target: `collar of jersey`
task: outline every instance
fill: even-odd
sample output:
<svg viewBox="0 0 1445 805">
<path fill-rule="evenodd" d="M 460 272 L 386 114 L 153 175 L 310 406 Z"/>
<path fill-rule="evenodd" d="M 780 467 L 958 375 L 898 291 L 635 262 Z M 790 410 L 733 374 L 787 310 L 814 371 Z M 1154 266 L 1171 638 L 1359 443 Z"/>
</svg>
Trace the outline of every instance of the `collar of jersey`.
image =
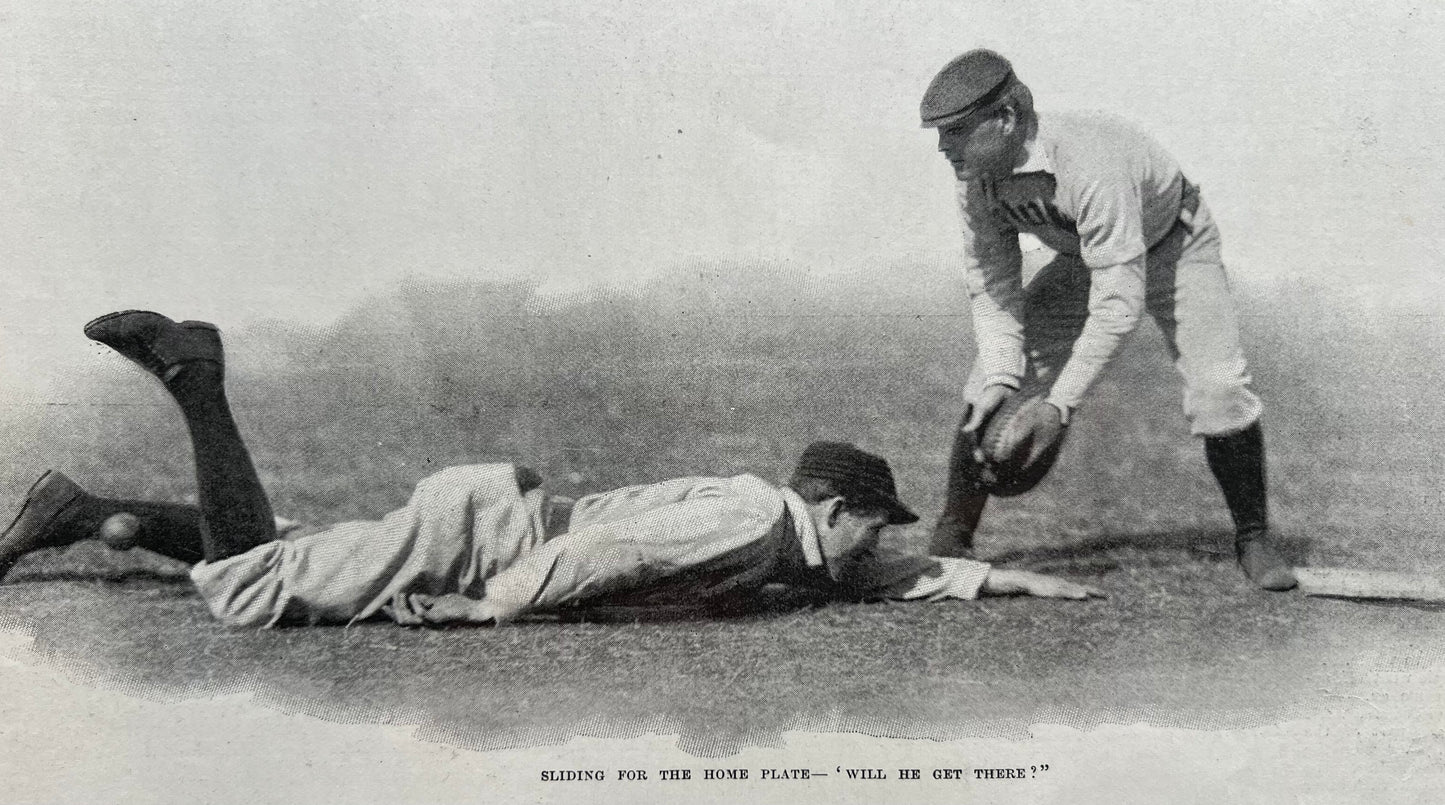
<svg viewBox="0 0 1445 805">
<path fill-rule="evenodd" d="M 1034 136 L 1025 146 L 1029 151 L 1025 161 L 1013 170 L 1014 174 L 1034 173 L 1039 172 L 1055 175 L 1055 167 L 1048 148 L 1051 139 L 1048 135 L 1045 122 L 1041 119 Z"/>
<path fill-rule="evenodd" d="M 783 497 L 788 512 L 792 519 L 801 544 L 805 560 L 810 568 L 826 568 L 826 564 L 817 532 L 805 501 L 792 488 L 782 487 L 780 491 Z"/>
</svg>

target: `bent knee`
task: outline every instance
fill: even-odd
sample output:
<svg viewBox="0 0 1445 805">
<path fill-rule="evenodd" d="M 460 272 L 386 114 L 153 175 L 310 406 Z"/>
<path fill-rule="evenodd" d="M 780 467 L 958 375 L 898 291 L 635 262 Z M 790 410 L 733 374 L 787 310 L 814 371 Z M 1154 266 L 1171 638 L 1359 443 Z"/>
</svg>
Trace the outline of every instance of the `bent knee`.
<svg viewBox="0 0 1445 805">
<path fill-rule="evenodd" d="M 411 505 L 445 505 L 448 501 L 465 502 L 477 497 L 504 498 L 515 498 L 521 495 L 518 483 L 519 479 L 514 465 L 509 463 L 488 463 L 449 467 L 422 479 L 416 486 L 411 499 Z"/>
<path fill-rule="evenodd" d="M 1189 422 L 1191 433 L 1197 436 L 1223 435 L 1240 431 L 1250 426 L 1260 418 L 1263 407 L 1262 400 L 1248 388 L 1248 378 L 1243 378 L 1230 382 L 1187 385 L 1184 399 L 1184 413 Z"/>
<path fill-rule="evenodd" d="M 263 627 L 275 625 L 285 612 L 284 586 L 280 570 L 284 548 L 279 541 L 255 547 L 250 551 L 215 562 L 200 562 L 192 567 L 190 573 L 192 582 L 214 618 L 229 626 L 244 627 Z"/>
</svg>

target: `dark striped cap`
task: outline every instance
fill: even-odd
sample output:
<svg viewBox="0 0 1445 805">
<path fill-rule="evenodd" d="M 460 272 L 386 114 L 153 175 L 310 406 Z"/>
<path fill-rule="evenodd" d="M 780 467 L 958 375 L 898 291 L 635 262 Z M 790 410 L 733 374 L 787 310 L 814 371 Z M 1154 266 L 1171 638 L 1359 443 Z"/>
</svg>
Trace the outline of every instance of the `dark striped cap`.
<svg viewBox="0 0 1445 805">
<path fill-rule="evenodd" d="M 956 122 L 975 110 L 984 108 L 1000 98 L 1012 81 L 1014 74 L 1010 62 L 998 53 L 984 49 L 975 49 L 961 55 L 948 63 L 934 78 L 925 92 L 919 109 L 923 128 L 937 128 Z"/>
<path fill-rule="evenodd" d="M 804 451 L 793 475 L 795 481 L 800 478 L 815 478 L 834 482 L 840 494 L 851 503 L 861 505 L 878 505 L 890 511 L 890 524 L 905 524 L 916 522 L 919 518 L 898 499 L 894 478 L 888 463 L 882 458 L 864 451 L 849 443 L 824 441 L 811 443 Z"/>
</svg>

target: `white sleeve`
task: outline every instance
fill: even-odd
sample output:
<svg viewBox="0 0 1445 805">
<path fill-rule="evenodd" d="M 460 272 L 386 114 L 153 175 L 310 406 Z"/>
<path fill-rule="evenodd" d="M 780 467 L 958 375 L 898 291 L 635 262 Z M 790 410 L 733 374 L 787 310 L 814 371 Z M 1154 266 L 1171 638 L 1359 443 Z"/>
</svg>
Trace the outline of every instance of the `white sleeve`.
<svg viewBox="0 0 1445 805">
<path fill-rule="evenodd" d="M 964 281 L 969 300 L 977 351 L 977 372 L 983 379 L 983 386 L 999 383 L 1018 388 L 1025 369 L 1022 316 L 1025 297 L 1022 282 L 1022 256 L 1016 229 L 1002 225 L 989 214 L 983 190 L 975 184 L 959 183 L 958 200 L 962 220 L 963 264 Z"/>
<path fill-rule="evenodd" d="M 879 549 L 844 569 L 839 581 L 847 596 L 865 600 L 916 600 L 937 601 L 947 599 L 971 600 L 976 598 L 991 568 L 990 564 L 967 559 L 926 556 Z"/>
<path fill-rule="evenodd" d="M 1051 388 L 1048 401 L 1065 410 L 1075 409 L 1106 366 L 1118 352 L 1125 336 L 1134 330 L 1139 323 L 1145 303 L 1145 283 L 1146 257 L 1142 255 L 1122 264 L 1090 270 L 1091 281 L 1088 316 L 1073 346 L 1072 352 Z"/>
</svg>

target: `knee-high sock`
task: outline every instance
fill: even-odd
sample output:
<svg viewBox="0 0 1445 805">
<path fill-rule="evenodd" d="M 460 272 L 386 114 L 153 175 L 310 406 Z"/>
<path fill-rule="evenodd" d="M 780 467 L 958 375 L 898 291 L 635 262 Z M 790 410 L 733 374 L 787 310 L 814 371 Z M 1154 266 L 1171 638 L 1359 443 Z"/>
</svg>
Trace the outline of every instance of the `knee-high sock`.
<svg viewBox="0 0 1445 805">
<path fill-rule="evenodd" d="M 1257 422 L 1244 430 L 1230 435 L 1205 437 L 1205 449 L 1207 461 L 1222 491 L 1236 527 L 1236 534 L 1242 538 L 1266 532 L 1268 525 L 1268 513 L 1266 489 L 1265 453 L 1261 425 Z"/>
<path fill-rule="evenodd" d="M 989 496 L 981 490 L 981 467 L 974 457 L 976 438 L 959 429 L 956 433 L 950 456 L 944 506 L 929 551 L 942 556 L 959 550 L 972 548 L 973 536 Z"/>
<path fill-rule="evenodd" d="M 204 559 L 214 562 L 243 552 L 277 538 L 270 504 L 230 410 L 224 389 L 222 368 L 216 364 L 197 362 L 182 366 L 178 373 L 166 379 L 165 384 L 180 408 L 190 433 L 195 461 L 200 510 L 203 519 L 202 540 Z"/>
</svg>

